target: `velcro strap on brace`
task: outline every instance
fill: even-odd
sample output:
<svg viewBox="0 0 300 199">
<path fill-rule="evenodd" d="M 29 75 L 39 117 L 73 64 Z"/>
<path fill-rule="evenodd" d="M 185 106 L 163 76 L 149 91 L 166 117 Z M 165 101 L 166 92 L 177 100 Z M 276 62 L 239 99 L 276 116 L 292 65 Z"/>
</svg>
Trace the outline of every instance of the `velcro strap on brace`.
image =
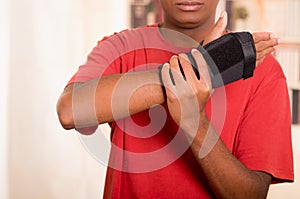
<svg viewBox="0 0 300 199">
<path fill-rule="evenodd" d="M 253 38 L 250 32 L 236 32 L 224 35 L 216 40 L 209 43 L 202 47 L 201 45 L 197 48 L 202 54 L 207 63 L 209 70 L 211 78 L 213 88 L 217 88 L 238 80 L 242 79 L 246 79 L 252 77 L 256 66 L 256 51 Z M 193 67 L 195 73 L 198 79 L 200 79 L 197 65 L 190 51 L 187 55 Z M 163 65 L 160 65 L 159 68 L 161 69 Z"/>
<path fill-rule="evenodd" d="M 256 64 L 256 51 L 253 38 L 250 32 L 237 32 L 227 34 L 203 46 L 203 48 L 199 45 L 198 49 L 203 55 L 209 67 L 211 76 L 212 87 L 215 88 L 237 81 L 241 79 L 246 79 L 253 76 L 253 74 Z"/>
</svg>

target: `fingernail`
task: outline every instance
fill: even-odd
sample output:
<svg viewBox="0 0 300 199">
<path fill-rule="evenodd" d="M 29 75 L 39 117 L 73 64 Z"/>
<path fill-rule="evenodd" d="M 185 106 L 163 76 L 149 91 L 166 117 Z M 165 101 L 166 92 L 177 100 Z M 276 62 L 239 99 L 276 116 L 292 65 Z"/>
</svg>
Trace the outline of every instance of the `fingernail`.
<svg viewBox="0 0 300 199">
<path fill-rule="evenodd" d="M 183 53 L 180 53 L 177 58 L 179 59 L 183 59 L 184 60 L 189 59 L 185 56 L 187 55 Z"/>
<path fill-rule="evenodd" d="M 279 44 L 281 43 L 281 39 L 279 37 L 277 40 L 278 45 Z"/>
<path fill-rule="evenodd" d="M 223 18 L 224 17 L 226 12 L 224 11 L 222 11 L 220 15 L 220 18 Z"/>
<path fill-rule="evenodd" d="M 191 52 L 194 53 L 198 51 L 197 49 L 192 49 Z"/>
<path fill-rule="evenodd" d="M 270 34 L 270 39 L 279 38 L 278 36 L 273 33 Z"/>
</svg>

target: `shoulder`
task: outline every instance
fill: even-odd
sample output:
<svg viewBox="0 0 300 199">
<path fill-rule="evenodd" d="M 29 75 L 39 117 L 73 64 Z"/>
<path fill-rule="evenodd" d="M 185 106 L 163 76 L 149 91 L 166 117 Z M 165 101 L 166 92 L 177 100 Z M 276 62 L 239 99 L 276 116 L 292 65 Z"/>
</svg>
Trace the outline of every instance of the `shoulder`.
<svg viewBox="0 0 300 199">
<path fill-rule="evenodd" d="M 134 44 L 139 43 L 139 41 L 147 40 L 147 37 L 148 39 L 150 34 L 152 38 L 154 36 L 159 32 L 158 29 L 158 24 L 154 24 L 152 25 L 142 26 L 137 28 L 131 29 L 126 29 L 119 32 L 115 32 L 114 34 L 107 36 L 103 37 L 103 39 L 99 41 L 98 40 L 98 45 L 103 43 L 104 42 L 118 43 L 122 45 L 122 44 L 126 44 L 126 45 L 130 44 Z"/>
<path fill-rule="evenodd" d="M 281 66 L 274 56 L 270 55 L 268 55 L 260 65 L 258 65 L 254 72 L 254 74 L 249 83 L 251 82 L 252 91 L 258 91 L 274 82 L 275 81 L 281 80 L 286 81 L 286 78 L 283 71 Z"/>
<path fill-rule="evenodd" d="M 267 56 L 266 56 L 263 62 L 259 65 L 257 67 L 254 72 L 254 78 L 258 81 L 270 81 L 282 78 L 286 79 L 284 73 L 280 64 L 274 56 L 270 55 Z"/>
<path fill-rule="evenodd" d="M 239 94 L 233 94 L 237 91 L 243 90 L 243 96 L 245 99 L 245 104 L 249 104 L 252 100 L 260 99 L 259 96 L 265 96 L 262 98 L 266 98 L 266 95 L 269 95 L 275 92 L 278 93 L 285 93 L 287 88 L 287 84 L 285 75 L 280 64 L 273 55 L 268 55 L 260 65 L 258 65 L 254 71 L 253 77 L 243 80 L 237 82 L 227 86 L 226 91 L 228 95 L 233 96 L 239 97 Z"/>
<path fill-rule="evenodd" d="M 93 48 L 92 53 L 88 56 L 91 58 L 96 55 L 97 59 L 100 57 L 109 61 L 114 60 L 123 55 L 129 52 L 134 51 L 138 49 L 143 49 L 151 44 L 151 40 L 157 41 L 159 40 L 157 35 L 159 34 L 158 25 L 147 25 L 149 26 L 144 26 L 133 29 L 126 29 L 119 32 L 116 32 L 111 35 L 103 37 L 102 39 L 98 41 L 96 46 Z"/>
</svg>

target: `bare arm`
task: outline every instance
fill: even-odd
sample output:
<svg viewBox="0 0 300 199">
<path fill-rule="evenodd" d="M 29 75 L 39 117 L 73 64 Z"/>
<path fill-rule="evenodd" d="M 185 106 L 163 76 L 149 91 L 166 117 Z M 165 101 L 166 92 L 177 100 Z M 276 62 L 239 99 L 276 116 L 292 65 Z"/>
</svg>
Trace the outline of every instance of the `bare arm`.
<svg viewBox="0 0 300 199">
<path fill-rule="evenodd" d="M 57 104 L 57 112 L 62 126 L 66 129 L 72 129 L 76 127 L 83 127 L 94 126 L 101 123 L 110 122 L 148 109 L 155 104 L 160 104 L 164 102 L 164 98 L 158 75 L 158 70 L 150 70 L 152 71 L 141 72 L 137 72 L 122 74 L 112 75 L 96 79 L 83 83 L 75 83 L 66 87 L 60 97 Z M 277 45 L 277 38 L 270 38 L 270 33 L 253 33 L 253 35 L 257 52 L 257 66 L 265 56 L 274 50 L 273 46 Z M 222 35 L 227 24 L 227 18 L 225 17 L 219 19 L 214 28 L 205 40 L 205 44 L 217 38 Z"/>
<path fill-rule="evenodd" d="M 134 72 L 130 73 L 106 76 L 83 83 L 78 83 L 72 84 L 66 87 L 59 100 L 57 106 L 57 110 L 59 117 L 61 123 L 65 129 L 71 129 L 75 127 L 75 123 L 81 127 L 93 124 L 96 116 L 98 123 L 110 122 L 148 109 L 155 104 L 160 104 L 164 102 L 164 98 L 157 69 L 144 72 Z M 111 109 L 113 105 L 115 109 Z M 119 101 L 112 100 L 113 98 Z M 127 103 L 126 100 L 130 100 Z"/>
<path fill-rule="evenodd" d="M 200 124 L 202 128 L 198 130 L 198 133 L 191 146 L 193 152 L 198 158 L 197 160 L 206 176 L 209 184 L 217 198 L 221 198 L 252 199 L 252 198 L 261 199 L 266 198 L 271 180 L 271 175 L 263 172 L 250 170 L 243 165 L 239 160 L 230 153 L 213 128 L 210 127 L 210 123 L 205 114 L 201 116 Z M 200 148 L 203 146 L 204 138 L 207 134 L 208 136 L 205 144 L 210 143 L 214 145 L 212 149 L 206 149 L 210 152 L 204 150 L 200 152 Z"/>
<path fill-rule="evenodd" d="M 213 191 L 217 198 L 265 198 L 271 181 L 271 176 L 263 172 L 255 171 L 247 169 L 242 163 L 231 154 L 210 124 L 205 111 L 205 106 L 211 94 L 211 86 L 209 74 L 205 61 L 199 51 L 191 51 L 197 63 L 201 77 L 199 81 L 191 69 L 188 59 L 185 55 L 175 56 L 171 57 L 170 64 L 165 64 L 162 73 L 163 81 L 167 89 L 167 102 L 170 113 L 175 122 L 184 130 L 188 139 L 191 143 L 191 148 Z M 186 80 L 182 77 L 178 63 L 179 59 L 185 75 Z M 169 75 L 169 69 L 171 69 L 175 82 L 174 86 Z"/>
</svg>

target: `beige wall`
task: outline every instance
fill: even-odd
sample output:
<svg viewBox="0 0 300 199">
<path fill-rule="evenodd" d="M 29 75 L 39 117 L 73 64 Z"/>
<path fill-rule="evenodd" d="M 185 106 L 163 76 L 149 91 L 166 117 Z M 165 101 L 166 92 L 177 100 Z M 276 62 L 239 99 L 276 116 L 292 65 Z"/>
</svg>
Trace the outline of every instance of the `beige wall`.
<svg viewBox="0 0 300 199">
<path fill-rule="evenodd" d="M 1 110 L 1 115 L 8 119 L 7 128 L 7 134 L 1 134 L 1 138 L 7 135 L 8 157 L 7 164 L 1 161 L 1 175 L 8 163 L 8 183 L 5 178 L 0 184 L 8 185 L 9 199 L 66 199 L 101 198 L 105 176 L 105 168 L 90 156 L 81 144 L 78 135 L 73 131 L 67 132 L 61 128 L 57 118 L 55 108 L 57 99 L 68 79 L 85 60 L 86 56 L 101 37 L 109 33 L 125 28 L 127 22 L 126 11 L 122 5 L 126 3 L 118 0 L 107 1 L 103 0 L 54 0 L 50 1 L 42 0 L 8 0 L 8 6 L 3 9 L 9 8 L 10 26 L 10 36 L 5 38 L 9 43 L 8 59 L 6 77 L 0 80 L 2 86 L 8 85 L 10 89 L 7 93 L 8 99 L 7 114 Z M 5 150 L 1 151 L 0 159 L 5 161 Z M 0 195 L 1 199 L 6 199 L 5 195 Z M 6 187 L 1 185 L 1 190 Z M 6 147 L 1 145 L 1 149 Z"/>
<path fill-rule="evenodd" d="M 0 198 L 6 199 L 8 191 L 7 190 L 8 186 L 7 185 L 7 155 L 8 157 L 7 150 L 7 144 L 8 146 L 7 139 L 7 103 L 8 81 L 8 55 L 9 43 L 7 38 L 9 37 L 9 24 L 8 9 L 7 11 L 8 5 L 8 0 L 0 0 L 0 45 L 0 56 L 1 54 L 0 63 L 0 80 L 1 86 L 0 109 Z"/>
</svg>

